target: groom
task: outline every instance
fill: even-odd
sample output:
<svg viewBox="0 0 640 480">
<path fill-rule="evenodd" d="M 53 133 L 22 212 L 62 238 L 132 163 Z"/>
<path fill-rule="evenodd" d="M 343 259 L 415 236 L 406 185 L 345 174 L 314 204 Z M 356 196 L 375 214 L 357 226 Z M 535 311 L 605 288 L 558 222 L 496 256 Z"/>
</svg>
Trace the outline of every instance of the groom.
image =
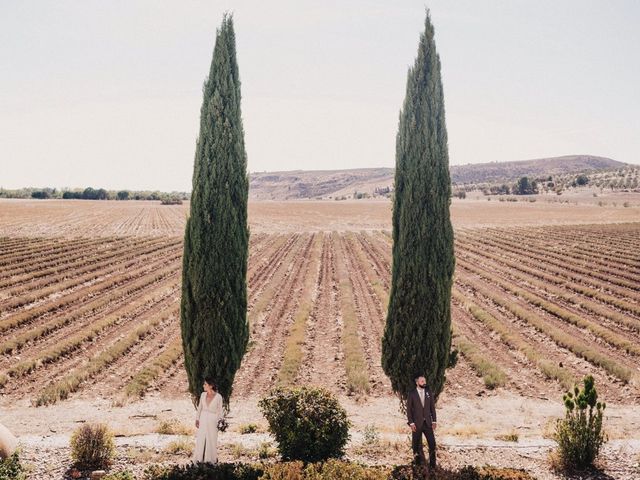
<svg viewBox="0 0 640 480">
<path fill-rule="evenodd" d="M 417 463 L 425 464 L 425 457 L 423 447 L 422 435 L 424 434 L 427 440 L 429 451 L 429 464 L 432 469 L 436 467 L 436 446 L 434 432 L 436 428 L 436 416 L 435 401 L 431 393 L 426 386 L 426 380 L 424 376 L 418 374 L 413 377 L 416 384 L 416 389 L 410 391 L 407 400 L 407 413 L 408 423 L 412 431 L 412 445 L 414 457 Z"/>
</svg>

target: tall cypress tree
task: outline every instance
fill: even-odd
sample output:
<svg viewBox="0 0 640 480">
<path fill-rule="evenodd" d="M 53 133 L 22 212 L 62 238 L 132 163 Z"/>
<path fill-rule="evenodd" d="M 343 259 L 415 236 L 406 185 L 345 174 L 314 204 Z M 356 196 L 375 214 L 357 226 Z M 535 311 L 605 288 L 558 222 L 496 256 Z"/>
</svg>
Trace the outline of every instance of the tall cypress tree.
<svg viewBox="0 0 640 480">
<path fill-rule="evenodd" d="M 395 192 L 393 208 L 393 253 L 392 282 L 385 330 L 382 345 L 382 364 L 395 392 L 404 400 L 410 388 L 414 387 L 413 374 L 424 373 L 429 386 L 436 396 L 442 391 L 451 342 L 451 322 L 450 301 L 454 266 L 453 233 L 449 211 L 451 193 L 444 102 L 439 58 L 434 41 L 434 29 L 427 10 L 424 32 L 421 36 L 416 60 L 408 75 L 405 100 L 400 115 L 396 144 Z"/>
<path fill-rule="evenodd" d="M 195 155 L 190 215 L 185 229 L 182 281 L 181 325 L 185 364 L 191 394 L 196 398 L 202 391 L 203 378 L 210 376 L 217 380 L 219 391 L 227 407 L 232 390 L 233 380 L 247 347 L 249 332 L 246 315 L 247 305 L 246 280 L 249 232 L 247 222 L 248 182 L 246 170 L 246 155 L 240 105 L 240 81 L 236 58 L 235 37 L 232 17 L 225 15 L 217 33 L 209 75 L 204 85 L 199 134 Z"/>
</svg>

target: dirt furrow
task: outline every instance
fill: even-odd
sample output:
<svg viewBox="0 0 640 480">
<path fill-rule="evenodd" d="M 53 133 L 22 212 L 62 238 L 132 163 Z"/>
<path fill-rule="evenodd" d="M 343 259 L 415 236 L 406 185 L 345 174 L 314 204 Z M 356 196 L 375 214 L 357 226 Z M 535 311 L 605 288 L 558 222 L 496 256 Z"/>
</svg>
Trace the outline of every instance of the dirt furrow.
<svg viewBox="0 0 640 480">
<path fill-rule="evenodd" d="M 311 384 L 323 387 L 335 392 L 344 392 L 346 388 L 346 380 L 342 339 L 343 322 L 341 317 L 338 284 L 335 261 L 335 240 L 334 235 L 324 233 L 323 239 L 316 301 L 307 321 L 307 329 L 304 344 L 304 355 L 298 375 L 298 382 L 304 384 Z"/>
<path fill-rule="evenodd" d="M 66 242 L 61 245 L 56 242 L 51 248 L 44 251 L 38 252 L 27 251 L 19 257 L 13 257 L 5 259 L 5 264 L 0 272 L 0 286 L 3 287 L 9 284 L 8 282 L 15 277 L 34 270 L 43 270 L 47 268 L 61 266 L 94 255 L 101 251 L 110 249 L 115 245 L 121 245 L 128 242 L 123 239 L 117 239 L 106 238 L 102 239 L 73 242 Z"/>
<path fill-rule="evenodd" d="M 538 330 L 527 322 L 517 317 L 503 307 L 495 304 L 491 297 L 487 297 L 476 289 L 478 284 L 485 290 L 490 291 L 492 297 L 507 298 L 515 305 L 522 304 L 518 300 L 512 299 L 503 291 L 496 287 L 488 285 L 475 275 L 458 272 L 456 280 L 456 286 L 475 302 L 479 304 L 494 316 L 509 320 L 514 329 L 522 334 L 531 344 L 535 345 L 541 356 L 571 370 L 577 380 L 585 375 L 592 374 L 607 393 L 608 399 L 613 396 L 617 399 L 624 398 L 628 400 L 629 396 L 637 396 L 638 392 L 636 388 L 621 381 L 601 368 L 578 356 L 570 350 L 559 344 L 546 334 Z"/>
<path fill-rule="evenodd" d="M 255 269 L 248 276 L 248 306 L 250 312 L 258 296 L 262 294 L 264 288 L 270 280 L 282 266 L 283 260 L 290 252 L 293 247 L 299 239 L 299 234 L 293 236 L 276 238 L 270 250 L 268 250 L 267 255 L 263 255 L 255 261 Z"/>
<path fill-rule="evenodd" d="M 503 271 L 509 271 L 511 275 L 521 278 L 547 292 L 551 296 L 570 297 L 573 304 L 579 302 L 582 306 L 589 305 L 592 311 L 602 312 L 609 311 L 608 317 L 617 323 L 632 327 L 640 318 L 640 306 L 630 298 L 622 298 L 603 292 L 603 288 L 594 289 L 583 284 L 590 283 L 588 279 L 584 282 L 578 283 L 572 274 L 569 279 L 562 276 L 562 270 L 557 269 L 549 270 L 547 266 L 531 266 L 518 257 L 495 253 L 489 249 L 481 249 L 475 248 L 474 244 L 457 243 L 457 251 L 460 258 L 473 258 L 474 262 L 484 265 L 491 265 Z M 556 292 L 566 292 L 560 294 Z"/>
<path fill-rule="evenodd" d="M 587 253 L 597 258 L 611 262 L 619 261 L 640 271 L 640 255 L 632 251 L 627 247 L 617 246 L 613 244 L 610 237 L 603 238 L 581 233 L 574 233 L 568 230 L 561 233 L 550 233 L 546 230 L 544 234 L 547 245 L 559 245 L 563 248 L 567 248 L 574 253 Z"/>
<path fill-rule="evenodd" d="M 345 254 L 346 267 L 351 283 L 354 295 L 354 303 L 360 327 L 360 335 L 370 373 L 370 379 L 375 392 L 380 394 L 389 392 L 390 383 L 382 368 L 381 361 L 381 343 L 385 317 L 381 303 L 366 277 L 356 255 L 353 250 L 352 241 L 346 236 L 341 236 L 341 247 Z"/>
<path fill-rule="evenodd" d="M 184 356 L 182 356 L 173 366 L 168 369 L 149 387 L 147 395 L 149 397 L 156 395 L 165 398 L 180 398 L 189 395 L 189 386 L 184 363 Z"/>
<path fill-rule="evenodd" d="M 586 261 L 591 265 L 602 268 L 618 268 L 616 264 L 621 264 L 627 273 L 631 273 L 635 275 L 640 274 L 640 269 L 639 262 L 625 259 L 623 255 L 617 254 L 611 251 L 608 242 L 604 244 L 594 241 L 583 243 L 582 239 L 578 244 L 578 238 L 572 240 L 568 235 L 563 235 L 553 238 L 549 238 L 548 233 L 541 231 L 531 231 L 509 232 L 499 231 L 494 234 L 499 237 L 535 245 L 542 249 L 580 261 Z"/>
<path fill-rule="evenodd" d="M 99 308 L 108 303 L 110 292 L 120 288 L 126 289 L 129 285 L 148 274 L 158 273 L 167 268 L 179 268 L 179 258 L 182 253 L 174 252 L 170 257 L 158 260 L 94 283 L 74 289 L 72 292 L 49 301 L 32 304 L 29 308 L 21 309 L 9 315 L 3 317 L 0 321 L 0 330 L 5 332 L 22 328 L 33 328 L 50 321 L 55 321 L 56 317 L 62 315 L 73 314 L 78 310 L 93 305 L 92 310 Z"/>
<path fill-rule="evenodd" d="M 143 252 L 155 244 L 147 241 L 140 241 L 136 242 L 122 242 L 111 244 L 102 249 L 90 249 L 91 254 L 80 252 L 76 255 L 70 255 L 63 261 L 57 261 L 47 266 L 43 263 L 36 260 L 34 264 L 29 267 L 21 268 L 22 274 L 15 273 L 8 279 L 0 281 L 0 290 L 5 297 L 17 295 L 22 292 L 45 287 L 62 279 L 74 276 L 76 272 L 83 272 L 87 269 L 94 268 L 97 261 L 103 262 L 126 252 L 135 252 L 139 250 Z M 155 245 L 164 245 L 164 243 L 156 240 Z"/>
<path fill-rule="evenodd" d="M 126 355 L 120 358 L 101 373 L 101 382 L 90 384 L 79 393 L 82 398 L 89 398 L 101 395 L 105 398 L 113 398 L 113 392 L 119 392 L 132 377 L 144 367 L 146 363 L 152 360 L 160 354 L 165 346 L 180 332 L 179 309 L 179 293 L 175 292 L 172 296 L 171 301 L 166 304 L 164 309 L 176 312 L 172 316 L 158 326 L 151 335 L 147 336 L 141 344 Z M 140 322 L 143 318 L 137 318 L 136 323 Z M 157 314 L 156 310 L 151 315 Z M 148 317 L 149 313 L 144 316 Z"/>
<path fill-rule="evenodd" d="M 18 256 L 26 252 L 36 252 L 43 248 L 46 249 L 51 245 L 51 239 L 39 238 L 27 238 L 23 237 L 13 238 L 4 237 L 0 242 L 0 266 L 3 266 L 6 259 Z"/>
<path fill-rule="evenodd" d="M 37 395 L 37 391 L 47 385 L 52 384 L 74 372 L 82 370 L 87 360 L 96 357 L 135 330 L 147 320 L 169 313 L 174 320 L 178 310 L 175 290 L 170 290 L 162 300 L 148 304 L 144 308 L 137 311 L 110 330 L 102 334 L 96 341 L 85 344 L 81 350 L 63 358 L 56 362 L 44 366 L 25 376 L 19 384 L 14 385 L 12 390 L 8 393 L 18 398 Z M 167 325 L 168 319 L 160 323 L 163 326 Z M 108 393 L 115 396 L 111 389 Z M 132 350 L 124 356 L 131 355 Z"/>
<path fill-rule="evenodd" d="M 553 261 L 561 262 L 564 267 L 576 272 L 586 274 L 591 274 L 592 276 L 625 286 L 635 291 L 640 290 L 640 275 L 634 275 L 625 271 L 606 264 L 598 262 L 593 259 L 578 258 L 569 255 L 565 252 L 564 254 L 558 254 L 537 246 L 524 242 L 520 239 L 514 238 L 505 234 L 499 235 L 485 235 L 481 238 L 486 242 L 490 242 L 497 245 L 498 247 L 521 253 L 546 262 Z"/>
<path fill-rule="evenodd" d="M 2 357 L 2 368 L 13 367 L 18 361 L 22 364 L 35 362 L 37 368 L 49 367 L 54 364 L 64 362 L 89 348 L 94 346 L 114 335 L 139 316 L 151 312 L 161 313 L 171 299 L 180 293 L 177 289 L 178 283 L 178 274 L 175 270 L 173 275 L 150 284 L 144 289 L 122 298 L 110 305 L 107 309 L 95 314 L 89 319 L 59 330 L 54 333 L 36 341 L 32 341 L 11 357 L 7 356 Z M 69 353 L 59 356 L 59 348 L 64 345 L 71 349 Z M 45 355 L 49 357 L 48 363 L 42 363 L 42 359 Z M 58 352 L 55 356 L 51 357 L 51 352 Z M 101 323 L 105 324 L 101 328 L 96 327 Z M 67 346 L 73 344 L 73 348 Z"/>
<path fill-rule="evenodd" d="M 391 266 L 389 261 L 384 256 L 380 254 L 372 243 L 372 239 L 371 235 L 360 234 L 356 236 L 362 248 L 368 258 L 383 287 L 387 292 L 390 291 L 391 283 Z"/>
<path fill-rule="evenodd" d="M 556 382 L 548 382 L 544 375 L 522 355 L 522 353 L 510 348 L 502 342 L 498 334 L 489 330 L 483 325 L 471 317 L 469 313 L 452 301 L 452 322 L 456 329 L 470 339 L 485 356 L 504 370 L 508 377 L 508 383 L 505 388 L 527 396 L 536 397 L 544 396 L 548 398 L 558 397 L 563 391 Z M 465 378 L 460 378 L 456 368 L 447 371 L 447 381 L 452 383 L 465 382 Z"/>
<path fill-rule="evenodd" d="M 467 263 L 482 270 L 488 275 L 495 276 L 501 280 L 513 283 L 531 294 L 539 296 L 549 303 L 565 310 L 573 315 L 579 315 L 618 335 L 628 336 L 633 339 L 636 343 L 640 343 L 640 319 L 628 312 L 624 314 L 605 304 L 597 304 L 586 298 L 576 295 L 575 292 L 552 286 L 537 280 L 513 268 L 509 268 L 480 256 L 466 252 L 459 254 L 459 261 Z"/>
<path fill-rule="evenodd" d="M 307 268 L 310 261 L 309 255 L 315 234 L 303 236 L 302 245 L 293 258 L 293 262 L 288 266 L 282 286 L 276 290 L 272 300 L 265 310 L 265 315 L 251 324 L 252 334 L 250 340 L 251 345 L 236 376 L 234 384 L 234 391 L 236 395 L 244 396 L 258 392 L 264 392 L 270 388 L 277 376 L 282 357 L 287 330 L 297 308 L 298 298 L 301 291 L 301 285 L 307 272 Z"/>
<path fill-rule="evenodd" d="M 600 246 L 607 247 L 603 250 L 599 250 L 600 253 L 614 253 L 622 255 L 626 258 L 635 262 L 640 263 L 640 253 L 637 251 L 640 246 L 640 242 L 637 241 L 638 232 L 640 231 L 640 223 L 635 223 L 631 224 L 624 224 L 628 226 L 630 237 L 628 238 L 619 234 L 614 227 L 614 225 L 607 225 L 607 229 L 595 231 L 591 229 L 586 229 L 581 226 L 562 227 L 561 229 L 550 227 L 542 227 L 539 231 L 543 232 L 542 236 L 546 239 L 552 242 L 558 242 L 562 244 L 570 243 L 575 247 L 579 246 L 589 248 L 596 246 Z M 527 234 L 532 233 L 525 229 L 519 228 L 512 231 L 512 233 L 522 234 Z M 633 241 L 628 241 L 633 237 Z"/>
<path fill-rule="evenodd" d="M 615 278 L 602 276 L 596 272 L 576 268 L 568 264 L 555 262 L 542 255 L 529 255 L 517 248 L 505 247 L 477 236 L 473 237 L 466 236 L 456 241 L 472 251 L 487 251 L 524 264 L 581 284 L 591 288 L 595 287 L 623 299 L 636 302 L 640 302 L 640 294 L 637 287 L 624 280 L 619 281 Z"/>
<path fill-rule="evenodd" d="M 138 264 L 153 261 L 176 250 L 176 245 L 157 243 L 142 247 L 136 246 L 119 250 L 94 259 L 85 266 L 76 268 L 72 271 L 66 269 L 61 273 L 48 275 L 38 281 L 25 284 L 2 291 L 1 295 L 11 297 L 0 301 L 0 308 L 4 314 L 16 308 L 24 307 L 28 308 L 30 304 L 46 300 L 50 295 L 57 297 L 71 293 L 80 286 L 85 287 L 110 276 L 130 269 Z"/>
</svg>

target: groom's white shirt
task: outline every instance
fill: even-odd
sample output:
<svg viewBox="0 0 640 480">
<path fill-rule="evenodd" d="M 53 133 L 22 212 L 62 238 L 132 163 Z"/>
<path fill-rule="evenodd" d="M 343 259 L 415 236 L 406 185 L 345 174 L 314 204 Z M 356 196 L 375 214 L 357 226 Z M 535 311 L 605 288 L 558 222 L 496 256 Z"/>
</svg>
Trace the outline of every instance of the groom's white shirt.
<svg viewBox="0 0 640 480">
<path fill-rule="evenodd" d="M 425 401 L 425 390 L 421 388 L 417 388 L 418 393 L 421 401 L 422 406 L 424 407 Z"/>
</svg>

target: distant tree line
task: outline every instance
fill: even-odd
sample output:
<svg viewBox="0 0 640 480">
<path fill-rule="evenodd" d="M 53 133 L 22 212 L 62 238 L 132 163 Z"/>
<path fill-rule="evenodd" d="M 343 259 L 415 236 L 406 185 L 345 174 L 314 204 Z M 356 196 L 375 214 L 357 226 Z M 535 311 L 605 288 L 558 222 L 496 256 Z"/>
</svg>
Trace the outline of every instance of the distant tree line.
<svg viewBox="0 0 640 480">
<path fill-rule="evenodd" d="M 117 200 L 121 201 L 130 200 L 145 200 L 160 201 L 164 204 L 181 204 L 183 200 L 187 200 L 191 197 L 188 193 L 184 192 L 137 191 L 131 190 L 107 190 L 103 188 L 95 189 L 91 187 L 83 189 L 30 188 L 12 189 L 8 189 L 0 188 L 0 198 L 37 199 L 67 199 L 90 200 Z"/>
<path fill-rule="evenodd" d="M 554 193 L 560 195 L 567 190 L 588 187 L 602 191 L 607 188 L 612 191 L 633 192 L 640 192 L 640 166 L 634 165 L 628 165 L 623 168 L 603 171 L 590 171 L 576 174 L 572 173 L 534 177 L 522 176 L 516 183 L 505 183 L 501 182 L 487 183 L 470 183 L 454 184 L 454 196 L 463 191 L 467 193 L 479 190 L 486 195 L 527 195 L 539 193 L 543 194 Z"/>
<path fill-rule="evenodd" d="M 109 199 L 109 193 L 104 189 L 95 189 L 88 187 L 82 191 L 64 191 L 62 195 L 62 199 L 72 199 L 95 200 L 105 200 Z"/>
</svg>

